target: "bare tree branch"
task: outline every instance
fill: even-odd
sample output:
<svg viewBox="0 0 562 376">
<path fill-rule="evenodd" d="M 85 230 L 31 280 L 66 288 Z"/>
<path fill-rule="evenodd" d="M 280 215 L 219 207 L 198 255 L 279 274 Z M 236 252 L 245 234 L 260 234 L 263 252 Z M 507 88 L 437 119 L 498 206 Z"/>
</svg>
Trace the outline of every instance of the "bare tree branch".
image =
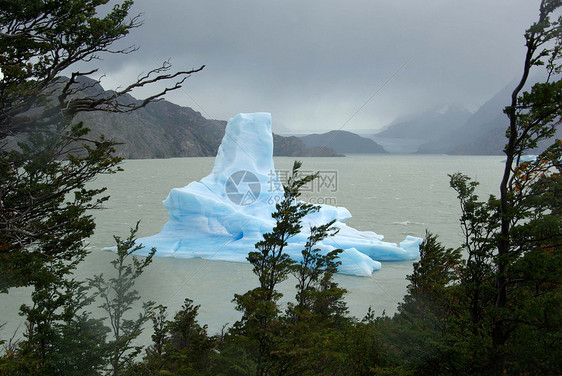
<svg viewBox="0 0 562 376">
<path fill-rule="evenodd" d="M 150 102 L 162 97 L 169 92 L 181 88 L 184 81 L 192 74 L 201 71 L 205 67 L 204 65 L 199 68 L 187 71 L 180 71 L 173 74 L 158 74 L 160 73 L 169 70 L 170 66 L 167 61 L 161 67 L 153 69 L 133 83 L 121 90 L 115 91 L 112 95 L 105 97 L 89 97 L 73 99 L 68 99 L 64 110 L 66 114 L 73 115 L 82 112 L 100 111 L 113 112 L 131 112 L 146 106 Z M 158 82 L 167 80 L 171 80 L 180 77 L 179 81 L 155 94 L 143 100 L 140 104 L 136 103 L 120 103 L 119 99 L 133 90 L 139 88 Z M 72 93 L 69 92 L 70 85 L 67 85 L 66 90 L 60 97 L 68 96 Z"/>
</svg>

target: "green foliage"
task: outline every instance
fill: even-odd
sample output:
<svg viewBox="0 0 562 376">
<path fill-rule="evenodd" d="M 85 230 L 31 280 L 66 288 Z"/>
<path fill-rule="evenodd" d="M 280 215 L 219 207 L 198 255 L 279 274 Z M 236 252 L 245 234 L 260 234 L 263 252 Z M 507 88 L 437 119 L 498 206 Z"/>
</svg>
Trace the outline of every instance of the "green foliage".
<svg viewBox="0 0 562 376">
<path fill-rule="evenodd" d="M 0 2 L 0 63 L 4 77 L 0 82 L 0 137 L 38 129 L 43 130 L 60 122 L 62 116 L 73 116 L 80 112 L 98 110 L 116 112 L 130 112 L 140 107 L 172 90 L 178 90 L 189 74 L 202 70 L 181 71 L 170 74 L 171 65 L 167 62 L 145 74 L 139 76 L 138 80 L 111 95 L 102 97 L 89 97 L 78 93 L 92 86 L 81 82 L 80 77 L 94 74 L 97 69 L 84 72 L 74 71 L 69 79 L 61 78 L 62 74 L 75 67 L 76 63 L 93 61 L 105 53 L 129 54 L 138 48 L 131 46 L 119 49 L 112 48 L 113 44 L 128 35 L 131 30 L 141 25 L 140 15 L 130 17 L 129 12 L 133 2 L 128 0 L 115 4 L 100 18 L 99 9 L 108 5 L 109 0 L 35 1 L 24 1 L 6 0 Z M 127 103 L 117 100 L 135 88 L 149 86 L 156 82 L 171 81 L 175 82 L 159 92 L 147 98 L 141 104 Z"/>
<path fill-rule="evenodd" d="M 127 313 L 133 309 L 135 304 L 140 298 L 138 291 L 133 289 L 135 282 L 151 262 L 156 249 L 152 249 L 147 257 L 140 259 L 132 255 L 143 246 L 135 242 L 139 223 L 137 222 L 135 228 L 131 229 L 129 237 L 123 241 L 119 236 L 114 236 L 116 243 L 116 259 L 110 262 L 116 271 L 117 275 L 107 280 L 101 274 L 93 277 L 90 281 L 91 286 L 96 290 L 96 294 L 101 300 L 100 307 L 108 314 L 113 336 L 113 340 L 108 344 L 109 350 L 109 359 L 111 366 L 111 373 L 116 376 L 122 374 L 124 369 L 132 363 L 142 350 L 142 346 L 133 345 L 133 341 L 141 334 L 143 326 L 150 318 L 154 302 L 143 302 L 142 309 L 135 319 L 126 318 Z"/>
<path fill-rule="evenodd" d="M 107 329 L 100 320 L 92 319 L 86 308 L 93 300 L 85 283 L 73 279 L 72 273 L 87 254 L 85 239 L 92 235 L 95 225 L 89 210 L 99 209 L 108 198 L 101 196 L 106 188 L 94 189 L 86 187 L 98 174 L 118 172 L 121 159 L 115 156 L 114 143 L 102 137 L 96 140 L 87 138 L 89 130 L 73 120 L 76 113 L 93 110 L 126 112 L 139 108 L 170 90 L 178 89 L 189 74 L 199 70 L 167 74 L 171 67 L 168 61 L 112 95 L 101 97 L 88 97 L 87 91 L 90 87 L 80 78 L 94 73 L 96 69 L 86 72 L 74 71 L 68 79 L 60 75 L 76 67 L 76 63 L 92 62 L 101 53 L 131 53 L 137 48 L 112 49 L 112 44 L 140 25 L 139 16 L 129 17 L 132 1 L 127 0 L 104 9 L 109 0 L 35 1 L 0 0 L 0 61 L 3 77 L 0 81 L 0 292 L 7 293 L 12 287 L 33 286 L 32 305 L 22 305 L 21 314 L 27 318 L 25 337 L 18 343 L 1 341 L 7 350 L 0 360 L 0 373 L 34 375 L 97 375 L 109 356 L 115 369 L 141 351 L 129 342 L 139 334 L 148 313 L 142 313 L 137 320 L 125 320 L 124 315 L 138 298 L 132 287 L 135 280 L 150 261 L 150 257 L 143 262 L 135 260 L 130 265 L 123 262 L 130 254 L 124 249 L 132 249 L 131 238 L 122 243 L 117 237 L 120 259 L 113 263 L 119 276 L 106 282 L 99 275 L 94 282 L 109 314 L 114 338 L 109 355 L 106 343 Z M 173 84 L 138 104 L 118 100 L 132 89 L 171 79 Z M 99 17 L 100 8 L 106 16 Z"/>
<path fill-rule="evenodd" d="M 170 322 L 165 307 L 148 302 L 136 313 L 133 305 L 141 299 L 133 284 L 152 260 L 153 252 L 142 261 L 132 254 L 141 247 L 135 241 L 138 223 L 125 241 L 116 236 L 117 254 L 112 264 L 117 275 L 107 281 L 101 274 L 89 281 L 108 316 L 109 328 L 101 320 L 92 318 L 86 307 L 94 301 L 87 285 L 72 278 L 72 273 L 87 254 L 83 240 L 93 233 L 94 223 L 87 211 L 100 207 L 107 198 L 100 196 L 104 190 L 85 188 L 98 174 L 115 172 L 120 159 L 113 156 L 114 144 L 106 140 L 87 140 L 88 129 L 71 121 L 74 113 L 93 110 L 126 111 L 135 109 L 118 103 L 118 97 L 137 87 L 159 80 L 153 76 L 170 68 L 165 63 L 112 97 L 72 99 L 79 89 L 79 77 L 93 72 L 77 72 L 64 81 L 58 75 L 78 61 L 89 61 L 138 26 L 138 17 L 129 18 L 130 0 L 116 5 L 102 18 L 95 11 L 108 0 L 75 0 L 66 2 L 44 1 L 0 1 L 0 62 L 5 78 L 0 83 L 0 138 L 32 130 L 17 150 L 0 144 L 0 291 L 7 292 L 11 287 L 32 286 L 32 304 L 20 307 L 27 320 L 24 338 L 18 342 L 0 341 L 6 351 L 0 358 L 0 375 L 99 375 L 105 369 L 115 375 L 449 375 L 557 374 L 562 367 L 562 251 L 561 140 L 557 140 L 533 161 L 523 162 L 523 155 L 553 136 L 562 119 L 561 42 L 561 19 L 550 19 L 562 6 L 561 0 L 542 0 L 538 20 L 525 33 L 527 51 L 522 77 L 505 112 L 511 122 L 507 131 L 506 162 L 499 195 L 482 202 L 476 194 L 477 182 L 460 173 L 450 175 L 450 186 L 457 192 L 462 214 L 460 222 L 464 238 L 459 249 L 446 249 L 432 233 L 427 233 L 409 281 L 408 291 L 395 316 L 375 318 L 371 311 L 363 321 L 348 319 L 343 290 L 333 280 L 341 249 L 323 254 L 315 245 L 334 233 L 333 222 L 313 227 L 298 264 L 283 253 L 289 239 L 302 230 L 301 219 L 319 208 L 299 201 L 299 189 L 316 175 L 299 177 L 300 162 L 296 162 L 284 196 L 272 216 L 277 224 L 247 256 L 260 285 L 233 300 L 243 317 L 228 330 L 212 338 L 197 321 L 198 308 L 189 298 Z M 283 310 L 277 286 L 292 275 L 296 278 L 296 299 Z M 142 346 L 133 343 L 150 319 L 153 327 L 152 343 L 139 363 Z M 522 92 L 532 67 L 543 66 L 549 78 L 533 86 L 530 92 Z M 180 87 L 181 82 L 147 100 Z M 191 72 L 161 76 L 165 80 Z"/>
<path fill-rule="evenodd" d="M 276 204 L 276 210 L 271 217 L 276 220 L 276 224 L 272 231 L 263 235 L 264 239 L 254 245 L 257 251 L 249 252 L 247 259 L 252 264 L 254 273 L 258 278 L 266 300 L 273 300 L 275 286 L 286 279 L 290 272 L 293 261 L 283 251 L 288 239 L 298 234 L 302 228 L 301 219 L 311 212 L 317 210 L 315 206 L 297 200 L 300 195 L 299 188 L 313 180 L 316 176 L 312 175 L 301 178 L 298 175 L 298 169 L 302 166 L 301 162 L 296 161 L 293 166 L 292 175 L 289 179 L 284 194 L 284 198 Z"/>
<path fill-rule="evenodd" d="M 256 375 L 263 375 L 269 372 L 276 362 L 274 351 L 280 338 L 284 325 L 279 316 L 280 312 L 278 301 L 282 295 L 275 289 L 278 284 L 286 279 L 291 272 L 294 261 L 283 251 L 288 239 L 299 233 L 302 227 L 301 219 L 309 213 L 318 209 L 314 206 L 297 200 L 300 195 L 299 189 L 317 176 L 313 175 L 299 177 L 298 169 L 302 166 L 300 162 L 296 161 L 284 192 L 284 198 L 276 204 L 276 210 L 271 216 L 277 221 L 271 233 L 264 234 L 264 239 L 255 245 L 256 251 L 250 252 L 247 258 L 252 265 L 260 286 L 242 295 L 235 294 L 236 309 L 243 313 L 243 317 L 234 327 L 235 332 L 242 336 L 247 344 L 247 348 L 256 364 Z"/>
<path fill-rule="evenodd" d="M 388 375 L 403 376 L 415 374 L 413 368 L 401 362 L 394 354 L 396 345 L 396 331 L 401 328 L 395 325 L 388 317 L 384 316 L 376 318 L 371 308 L 365 318 L 359 322 L 355 322 L 344 330 L 342 334 L 342 341 L 338 344 L 344 356 L 338 365 L 333 368 L 337 370 L 337 374 L 362 376 L 373 375 Z M 389 334 L 384 332 L 389 330 Z"/>
<path fill-rule="evenodd" d="M 395 357 L 418 375 L 554 374 L 559 373 L 562 348 L 560 334 L 562 295 L 561 260 L 562 228 L 560 182 L 562 143 L 558 139 L 533 161 L 523 162 L 523 155 L 553 136 L 562 118 L 562 84 L 557 75 L 562 69 L 559 63 L 562 31 L 560 19 L 551 22 L 551 15 L 562 7 L 562 1 L 541 1 L 539 20 L 525 34 L 527 50 L 522 78 L 512 95 L 512 103 L 504 110 L 511 122 L 507 131 L 506 162 L 498 197 L 492 196 L 481 202 L 475 192 L 478 183 L 459 173 L 450 176 L 451 187 L 458 193 L 462 215 L 460 220 L 464 238 L 460 251 L 467 258 L 460 260 L 459 251 L 446 250 L 429 234 L 421 248 L 421 257 L 409 279 L 408 293 L 395 318 L 383 325 L 384 331 L 396 346 Z M 532 67 L 545 65 L 548 75 L 547 81 L 535 84 L 529 92 L 521 93 Z"/>
<path fill-rule="evenodd" d="M 88 129 L 73 122 L 74 114 L 85 111 L 131 111 L 162 95 L 167 91 L 179 88 L 188 73 L 163 74 L 171 68 L 168 62 L 111 96 L 90 98 L 80 91 L 88 89 L 88 85 L 80 84 L 79 78 L 96 72 L 74 72 L 69 80 L 60 77 L 63 71 L 73 68 L 77 63 L 92 61 L 105 52 L 128 54 L 135 48 L 111 49 L 112 44 L 140 25 L 139 17 L 130 17 L 128 13 L 133 1 L 128 0 L 114 5 L 103 18 L 99 16 L 98 9 L 106 5 L 109 0 L 37 1 L 23 1 L 7 0 L 0 2 L 0 64 L 4 76 L 0 83 L 0 215 L 0 292 L 6 292 L 10 287 L 29 286 L 46 272 L 42 265 L 58 263 L 60 268 L 67 267 L 69 273 L 83 258 L 86 253 L 81 241 L 92 234 L 95 224 L 86 211 L 100 207 L 107 197 L 100 197 L 104 189 L 88 189 L 84 187 L 98 175 L 116 171 L 120 158 L 114 156 L 114 143 L 103 138 L 92 140 L 87 138 Z M 170 79 L 178 80 L 175 85 L 148 98 L 139 105 L 122 104 L 118 99 L 135 88 Z M 13 145 L 16 141 L 22 141 L 18 148 Z"/>
<path fill-rule="evenodd" d="M 86 184 L 94 179 L 97 174 L 115 172 L 120 159 L 112 156 L 114 143 L 102 140 L 83 147 L 82 151 L 70 149 L 71 141 L 81 137 L 88 131 L 79 124 L 69 127 L 64 123 L 59 125 L 61 132 L 34 133 L 26 143 L 20 143 L 21 150 L 0 150 L 0 200 L 2 204 L 0 211 L 2 226 L 0 233 L 0 290 L 5 293 L 12 287 L 33 285 L 32 305 L 22 305 L 20 312 L 27 320 L 27 329 L 21 342 L 13 350 L 0 369 L 6 367 L 16 374 L 93 374 L 103 365 L 105 353 L 103 346 L 107 330 L 99 320 L 90 318 L 85 309 L 92 299 L 88 295 L 88 289 L 83 283 L 72 278 L 72 273 L 88 254 L 83 240 L 92 234 L 95 226 L 93 219 L 87 212 L 100 207 L 107 198 L 99 196 L 105 189 L 86 189 Z"/>
<path fill-rule="evenodd" d="M 420 248 L 420 260 L 414 264 L 413 273 L 407 277 L 410 282 L 403 303 L 399 304 L 398 311 L 393 320 L 382 321 L 382 329 L 386 342 L 392 345 L 390 352 L 407 369 L 417 375 L 461 374 L 465 371 L 457 365 L 459 361 L 457 352 L 456 337 L 459 333 L 454 328 L 465 319 L 464 303 L 457 294 L 462 271 L 460 250 L 455 250 L 443 247 L 438 241 L 436 236 L 428 232 Z"/>
<path fill-rule="evenodd" d="M 26 144 L 22 144 L 22 151 L 8 151 L 0 150 L 0 199 L 2 203 L 0 214 L 2 225 L 0 232 L 0 291 L 5 292 L 12 286 L 27 286 L 35 283 L 51 274 L 70 273 L 84 258 L 87 252 L 82 241 L 93 233 L 95 225 L 92 217 L 86 214 L 89 210 L 99 208 L 108 197 L 98 197 L 105 189 L 86 188 L 86 184 L 91 181 L 99 174 L 116 172 L 120 158 L 113 156 L 113 143 L 103 139 L 85 148 L 82 155 L 68 154 L 70 140 L 81 136 L 85 130 L 78 125 L 64 132 L 62 136 L 37 134 Z M 65 154 L 69 160 L 60 160 Z"/>
<path fill-rule="evenodd" d="M 100 53 L 111 51 L 110 46 L 116 41 L 126 36 L 131 28 L 139 26 L 138 16 L 128 20 L 128 13 L 133 1 L 125 1 L 121 4 L 116 4 L 110 12 L 103 18 L 98 17 L 97 9 L 101 6 L 107 4 L 109 0 L 39 1 L 0 1 L 0 48 L 3 52 L 0 58 L 4 78 L 0 83 L 0 128 L 3 134 L 20 132 L 36 124 L 16 117 L 26 112 L 36 105 L 50 101 L 44 96 L 54 92 L 60 73 L 80 61 L 90 61 Z M 58 116 L 57 111 L 48 111 L 42 119 L 34 117 L 33 121 L 49 122 L 53 116 Z M 59 100 L 66 101 L 63 95 Z"/>
<path fill-rule="evenodd" d="M 92 301 L 92 297 L 88 293 L 88 288 L 84 283 L 67 278 L 66 272 L 57 274 L 49 272 L 49 278 L 43 278 L 40 283 L 36 283 L 32 295 L 33 305 L 22 305 L 20 311 L 22 316 L 26 317 L 26 330 L 23 340 L 11 349 L 6 357 L 0 361 L 0 371 L 5 371 L 11 374 L 19 374 L 50 375 L 54 374 L 77 375 L 86 375 L 95 374 L 103 367 L 106 354 L 105 340 L 108 330 L 103 324 L 101 320 L 91 318 L 89 313 L 85 309 Z"/>
<path fill-rule="evenodd" d="M 318 248 L 314 248 L 316 243 L 336 234 L 338 230 L 332 227 L 335 220 L 326 224 L 312 227 L 310 231 L 310 235 L 302 252 L 302 261 L 294 265 L 292 273 L 298 281 L 296 298 L 297 304 L 289 306 L 289 314 L 293 314 L 296 320 L 302 319 L 306 315 L 316 315 L 325 320 L 331 319 L 336 321 L 343 318 L 347 313 L 347 308 L 342 298 L 346 291 L 338 287 L 336 283 L 332 280 L 332 276 L 337 272 L 337 267 L 342 263 L 337 260 L 342 250 L 338 249 L 331 251 L 323 256 Z"/>
<path fill-rule="evenodd" d="M 407 277 L 410 283 L 407 289 L 407 294 L 404 298 L 403 303 L 399 304 L 399 312 L 409 317 L 415 316 L 426 315 L 431 312 L 438 321 L 448 314 L 447 311 L 457 303 L 453 301 L 448 291 L 456 287 L 455 285 L 458 280 L 461 266 L 461 259 L 460 250 L 447 249 L 439 243 L 436 236 L 429 232 L 426 232 L 426 236 L 420 247 L 420 260 L 414 264 L 413 273 Z"/>
<path fill-rule="evenodd" d="M 168 343 L 165 348 L 167 357 L 175 362 L 174 366 L 167 365 L 167 369 L 174 370 L 180 374 L 204 374 L 209 366 L 209 357 L 214 345 L 213 339 L 207 336 L 207 326 L 200 326 L 196 319 L 198 312 L 199 306 L 195 306 L 190 299 L 185 299 L 183 307 L 175 316 L 173 321 L 168 324 L 169 338 Z"/>
<path fill-rule="evenodd" d="M 495 356 L 495 373 L 499 374 L 510 368 L 516 369 L 521 366 L 522 353 L 510 345 L 520 331 L 535 330 L 550 332 L 550 323 L 557 320 L 548 319 L 546 325 L 537 325 L 545 317 L 550 317 L 547 306 L 537 310 L 527 306 L 528 299 L 547 296 L 552 299 L 549 303 L 560 304 L 560 283 L 542 283 L 545 273 L 540 266 L 525 270 L 525 275 L 514 273 L 522 263 L 529 267 L 527 260 L 534 260 L 548 248 L 548 264 L 559 266 L 561 230 L 561 217 L 558 209 L 551 211 L 544 199 L 554 194 L 560 175 L 560 165 L 561 145 L 559 139 L 534 161 L 521 163 L 521 155 L 542 140 L 546 140 L 553 136 L 562 116 L 562 82 L 555 75 L 562 70 L 559 62 L 562 38 L 562 17 L 551 21 L 551 16 L 562 7 L 562 2 L 554 0 L 549 1 L 543 0 L 541 4 L 538 22 L 532 25 L 525 34 L 527 50 L 523 75 L 519 84 L 512 93 L 511 105 L 504 110 L 510 121 L 507 137 L 505 170 L 500 187 L 499 209 L 500 229 L 496 235 L 497 245 L 494 260 L 494 275 L 496 291 L 491 317 L 491 334 Z M 546 82 L 535 84 L 530 92 L 520 94 L 532 67 L 545 65 L 549 75 Z M 531 286 L 536 289 L 526 298 L 521 295 L 521 290 Z M 542 367 L 555 366 L 546 362 Z M 540 350 L 547 350 L 537 343 Z"/>
<path fill-rule="evenodd" d="M 153 333 L 151 337 L 153 341 L 153 344 L 147 348 L 147 356 L 151 356 L 155 358 L 160 358 L 164 351 L 164 346 L 167 339 L 168 328 L 167 325 L 167 312 L 166 314 L 167 307 L 161 305 L 157 305 L 151 313 L 151 319 L 153 327 Z"/>
<path fill-rule="evenodd" d="M 219 344 L 220 362 L 225 363 L 232 374 L 278 375 L 293 374 L 316 374 L 326 372 L 342 358 L 338 344 L 342 335 L 337 329 L 343 329 L 350 321 L 346 318 L 347 310 L 343 297 L 346 291 L 340 288 L 332 279 L 338 265 L 339 249 L 323 254 L 315 247 L 318 242 L 338 232 L 332 227 L 333 222 L 311 228 L 309 237 L 302 252 L 302 261 L 296 264 L 283 250 L 289 238 L 299 233 L 302 229 L 301 218 L 320 208 L 297 200 L 302 186 L 315 179 L 317 175 L 299 176 L 300 162 L 295 162 L 291 176 L 285 189 L 284 199 L 276 205 L 276 211 L 271 215 L 277 222 L 271 233 L 264 234 L 264 240 L 256 244 L 257 251 L 250 252 L 248 258 L 259 281 L 260 286 L 242 295 L 235 295 L 236 308 L 244 314 Z M 296 303 L 290 303 L 284 315 L 278 302 L 282 295 L 275 289 L 277 285 L 288 278 L 292 273 L 297 280 Z"/>
<path fill-rule="evenodd" d="M 474 332 L 480 328 L 485 307 L 493 304 L 494 294 L 493 282 L 494 258 L 494 251 L 497 245 L 496 236 L 499 226 L 499 210 L 498 201 L 492 195 L 487 202 L 478 202 L 478 196 L 473 192 L 479 184 L 463 174 L 457 173 L 450 176 L 450 185 L 457 192 L 461 208 L 461 214 L 460 222 L 464 237 L 462 249 L 468 257 L 460 269 L 459 278 L 462 282 L 460 288 L 464 290 L 466 298 L 462 300 L 462 304 L 467 304 L 472 322 Z"/>
<path fill-rule="evenodd" d="M 143 361 L 130 366 L 125 374 L 136 375 L 152 375 L 156 374 L 167 375 L 193 375 L 218 374 L 212 368 L 211 358 L 216 355 L 214 351 L 216 339 L 207 335 L 207 327 L 198 325 L 197 318 L 199 306 L 194 305 L 190 299 L 186 299 L 182 309 L 177 313 L 172 321 L 166 320 L 166 307 L 158 306 L 152 314 L 154 333 L 152 337 L 153 343 L 147 350 Z"/>
</svg>

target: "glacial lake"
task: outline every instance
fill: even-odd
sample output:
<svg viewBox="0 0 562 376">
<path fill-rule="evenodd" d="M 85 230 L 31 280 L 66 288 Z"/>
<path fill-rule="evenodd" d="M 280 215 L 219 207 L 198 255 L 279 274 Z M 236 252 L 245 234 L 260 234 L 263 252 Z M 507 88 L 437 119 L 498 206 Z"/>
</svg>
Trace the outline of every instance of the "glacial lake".
<svg viewBox="0 0 562 376">
<path fill-rule="evenodd" d="M 457 248 L 462 239 L 459 223 L 460 210 L 456 194 L 449 186 L 448 174 L 461 172 L 481 182 L 477 191 L 482 199 L 497 193 L 503 168 L 502 156 L 382 155 L 351 155 L 343 158 L 297 158 L 303 161 L 303 171 L 319 171 L 325 180 L 304 194 L 305 199 L 318 203 L 323 202 L 348 208 L 353 217 L 347 221 L 350 226 L 384 235 L 384 241 L 399 243 L 408 235 L 423 237 L 426 229 L 438 235 L 443 245 Z M 96 233 L 89 239 L 90 255 L 77 271 L 77 277 L 83 279 L 98 274 L 111 275 L 111 261 L 114 255 L 100 248 L 114 245 L 113 234 L 125 238 L 136 221 L 141 220 L 138 236 L 143 237 L 158 233 L 168 218 L 162 202 L 172 188 L 184 186 L 209 174 L 213 166 L 214 158 L 175 158 L 154 160 L 128 160 L 123 163 L 124 172 L 99 177 L 93 185 L 108 187 L 107 193 L 111 198 L 104 209 L 93 213 L 97 223 Z M 220 331 L 224 324 L 233 324 L 241 315 L 234 309 L 233 296 L 258 286 L 249 264 L 196 259 L 155 258 L 136 285 L 144 300 L 151 300 L 168 307 L 170 317 L 180 308 L 186 296 L 201 305 L 199 318 L 200 324 L 208 324 L 210 334 Z M 411 273 L 413 261 L 403 262 L 384 262 L 381 269 L 369 277 L 335 276 L 336 281 L 347 290 L 346 300 L 352 315 L 362 319 L 370 306 L 379 316 L 383 311 L 392 316 L 406 291 L 407 283 L 406 276 Z M 9 294 L 0 294 L 0 323 L 8 323 L 0 333 L 0 338 L 9 338 L 17 328 L 23 332 L 23 320 L 17 313 L 20 305 L 28 300 L 30 289 L 12 289 Z M 276 170 L 289 171 L 295 158 L 275 157 Z M 280 287 L 286 301 L 293 299 L 295 280 L 290 279 Z M 93 307 L 94 314 L 100 313 Z"/>
</svg>

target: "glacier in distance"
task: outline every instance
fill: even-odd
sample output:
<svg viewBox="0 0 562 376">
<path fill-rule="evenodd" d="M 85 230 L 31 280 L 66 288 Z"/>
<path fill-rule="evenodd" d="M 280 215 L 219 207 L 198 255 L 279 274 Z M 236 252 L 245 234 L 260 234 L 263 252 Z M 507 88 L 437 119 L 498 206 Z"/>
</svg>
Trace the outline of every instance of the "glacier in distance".
<svg viewBox="0 0 562 376">
<path fill-rule="evenodd" d="M 271 115 L 267 113 L 238 114 L 229 121 L 215 160 L 214 168 L 209 175 L 182 188 L 173 188 L 163 203 L 168 212 L 169 220 L 158 234 L 136 240 L 144 247 L 134 254 L 147 255 L 152 247 L 157 249 L 155 257 L 200 258 L 236 262 L 246 262 L 247 254 L 255 249 L 254 244 L 263 239 L 263 234 L 271 231 L 275 224 L 270 214 L 275 210 L 275 203 L 283 194 L 282 184 L 274 166 L 273 155 L 273 141 L 271 129 Z M 339 248 L 344 250 L 340 255 L 341 264 L 337 272 L 357 276 L 370 276 L 372 272 L 381 268 L 381 261 L 396 261 L 419 259 L 419 248 L 422 238 L 408 236 L 399 244 L 383 242 L 383 236 L 370 231 L 359 231 L 348 226 L 344 222 L 352 216 L 346 208 L 320 204 L 320 210 L 305 217 L 302 222 L 302 232 L 289 240 L 285 252 L 296 261 L 303 259 L 301 252 L 309 234 L 310 227 L 322 225 L 336 218 L 334 226 L 340 229 L 336 235 L 316 245 L 324 252 Z"/>
</svg>

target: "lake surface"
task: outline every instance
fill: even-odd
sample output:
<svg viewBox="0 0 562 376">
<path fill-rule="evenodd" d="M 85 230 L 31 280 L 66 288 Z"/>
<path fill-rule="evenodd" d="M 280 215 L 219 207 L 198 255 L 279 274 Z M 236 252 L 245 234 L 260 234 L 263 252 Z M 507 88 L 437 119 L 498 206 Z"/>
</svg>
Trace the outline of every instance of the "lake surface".
<svg viewBox="0 0 562 376">
<path fill-rule="evenodd" d="M 400 242 L 408 235 L 423 237 L 426 229 L 438 235 L 443 244 L 450 247 L 457 247 L 462 241 L 459 223 L 460 210 L 455 192 L 449 187 L 447 174 L 461 172 L 481 182 L 478 191 L 483 198 L 492 193 L 497 194 L 503 167 L 501 156 L 382 155 L 353 155 L 342 158 L 299 158 L 303 163 L 303 171 L 317 171 L 329 179 L 304 194 L 305 199 L 318 203 L 323 202 L 348 208 L 353 216 L 347 223 L 360 230 L 369 230 L 385 236 L 385 241 Z M 138 236 L 143 237 L 158 233 L 168 218 L 162 202 L 172 188 L 184 186 L 209 174 L 213 166 L 214 158 L 178 158 L 154 160 L 130 160 L 123 163 L 124 172 L 99 177 L 94 185 L 108 187 L 107 194 L 112 196 L 105 209 L 93 213 L 97 223 L 96 233 L 89 239 L 89 247 L 92 253 L 77 271 L 77 278 L 86 278 L 96 274 L 112 275 L 110 262 L 114 255 L 100 248 L 114 245 L 113 234 L 125 238 L 136 221 L 141 220 Z M 170 317 L 179 309 L 187 296 L 201 306 L 199 319 L 202 324 L 208 324 L 211 333 L 219 331 L 224 324 L 231 324 L 240 317 L 231 301 L 235 293 L 243 293 L 257 286 L 257 280 L 248 264 L 195 259 L 155 258 L 136 285 L 144 300 L 152 300 L 169 307 Z M 362 318 L 371 305 L 376 314 L 393 314 L 406 291 L 407 281 L 405 277 L 412 272 L 411 262 L 387 262 L 370 277 L 336 276 L 337 282 L 349 291 L 346 297 L 351 314 Z M 17 314 L 19 307 L 29 296 L 29 289 L 13 289 L 8 295 L 0 294 L 0 321 L 9 323 L 0 334 L 3 339 L 23 322 Z M 291 168 L 294 158 L 280 157 L 275 159 L 276 170 L 287 171 Z M 287 300 L 293 299 L 295 280 L 289 280 L 280 287 Z"/>
</svg>

